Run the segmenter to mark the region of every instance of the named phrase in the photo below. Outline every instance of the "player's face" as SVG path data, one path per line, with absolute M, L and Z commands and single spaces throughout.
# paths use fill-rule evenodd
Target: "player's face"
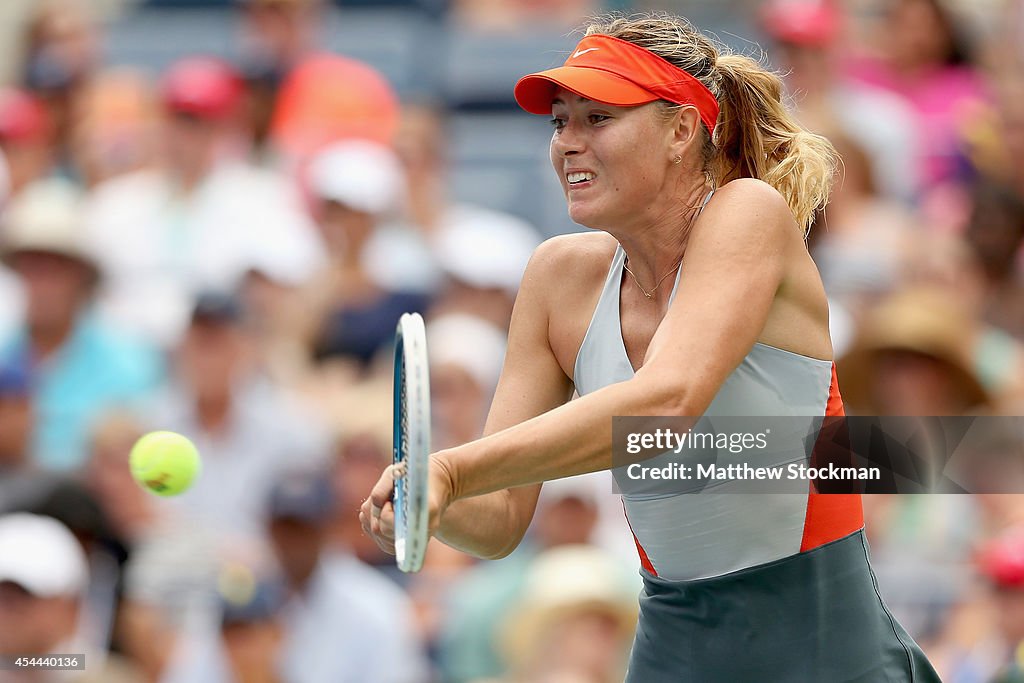
M 672 159 L 672 129 L 662 116 L 659 108 L 653 104 L 631 107 L 617 107 L 588 100 L 566 90 L 556 92 L 552 110 L 553 135 L 550 148 L 551 160 L 567 198 L 569 215 L 575 222 L 597 229 L 619 228 L 630 223 L 659 215 L 672 193 L 665 191 Z

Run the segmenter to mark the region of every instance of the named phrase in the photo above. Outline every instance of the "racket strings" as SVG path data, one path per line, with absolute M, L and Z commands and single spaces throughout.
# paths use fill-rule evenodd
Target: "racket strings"
M 400 492 L 397 503 L 402 508 L 400 522 L 403 526 L 402 533 L 404 534 L 408 519 L 406 514 L 409 506 L 409 498 L 407 468 L 409 453 L 409 414 L 407 381 L 405 381 L 405 373 L 406 369 L 404 361 L 402 361 L 402 374 L 403 380 L 400 384 L 400 397 L 399 401 L 400 411 L 399 420 L 400 424 L 399 459 L 403 474 L 397 482 Z

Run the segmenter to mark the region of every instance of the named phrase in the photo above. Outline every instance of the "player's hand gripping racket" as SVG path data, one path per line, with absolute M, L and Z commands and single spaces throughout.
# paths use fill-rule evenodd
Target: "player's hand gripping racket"
M 395 548 L 397 565 L 402 572 L 418 572 L 422 567 L 428 540 L 428 487 L 427 483 L 430 448 L 430 408 L 428 363 L 424 322 L 418 313 L 403 314 L 397 326 L 394 362 L 394 392 L 393 461 L 395 465 L 395 483 L 393 500 L 395 516 Z

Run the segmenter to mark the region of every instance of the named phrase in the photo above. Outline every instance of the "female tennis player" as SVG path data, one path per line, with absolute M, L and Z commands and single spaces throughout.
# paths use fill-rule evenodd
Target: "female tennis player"
M 499 558 L 515 549 L 531 521 L 541 482 L 612 467 L 612 416 L 795 415 L 842 414 L 833 366 L 825 293 L 804 241 L 813 212 L 827 201 L 835 157 L 829 142 L 802 129 L 780 102 L 781 81 L 753 60 L 726 52 L 681 18 L 613 17 L 592 25 L 562 67 L 526 76 L 515 87 L 516 100 L 527 112 L 552 115 L 551 159 L 573 220 L 595 231 L 553 238 L 538 248 L 526 270 L 513 315 L 506 361 L 482 440 L 432 454 L 430 469 L 431 530 L 443 542 L 483 558 Z M 860 497 L 809 492 L 805 495 L 702 495 L 624 496 L 624 507 L 638 547 L 644 583 L 640 616 L 626 680 L 632 683 L 938 681 L 922 651 L 890 615 L 875 589 L 862 530 Z M 360 510 L 364 529 L 387 549 L 393 540 L 392 473 L 388 469 Z

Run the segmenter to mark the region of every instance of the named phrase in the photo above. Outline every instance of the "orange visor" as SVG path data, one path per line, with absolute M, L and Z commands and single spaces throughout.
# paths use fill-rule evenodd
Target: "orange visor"
M 632 43 L 610 36 L 596 34 L 583 38 L 563 66 L 525 76 L 516 83 L 514 94 L 519 105 L 530 114 L 550 114 L 555 91 L 560 87 L 594 101 L 617 106 L 635 106 L 659 100 L 696 107 L 709 133 L 713 133 L 719 112 L 719 105 L 713 94 L 696 78 L 646 49 Z

